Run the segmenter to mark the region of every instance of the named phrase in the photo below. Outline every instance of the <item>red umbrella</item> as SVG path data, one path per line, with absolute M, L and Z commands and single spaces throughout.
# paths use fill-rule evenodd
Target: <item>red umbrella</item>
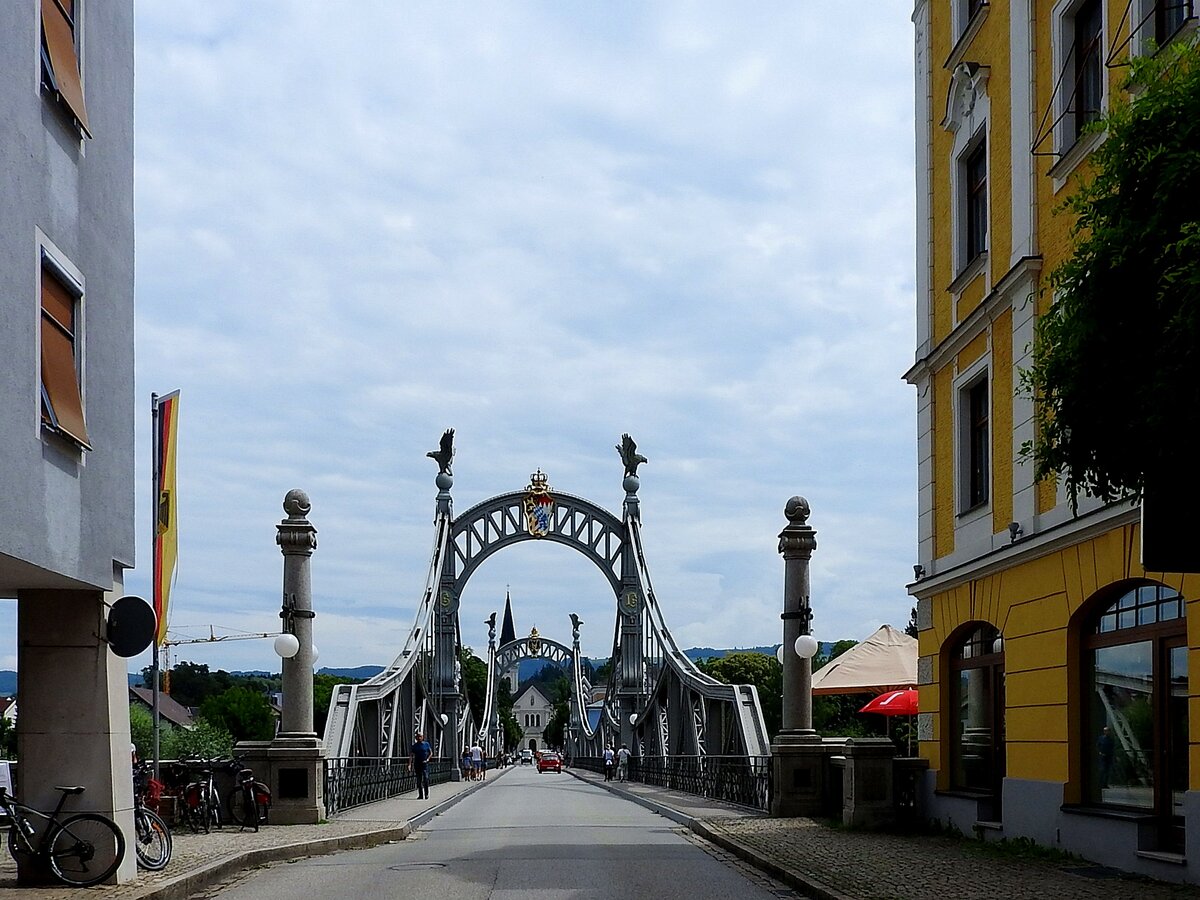
M 886 692 L 874 698 L 860 709 L 859 712 L 868 713 L 876 713 L 888 716 L 903 715 L 915 715 L 918 711 L 918 691 L 914 688 Z

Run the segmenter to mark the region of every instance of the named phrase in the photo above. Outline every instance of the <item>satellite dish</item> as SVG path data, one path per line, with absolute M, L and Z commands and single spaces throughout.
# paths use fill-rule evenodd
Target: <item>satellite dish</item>
M 107 618 L 107 640 L 113 653 L 119 657 L 128 658 L 138 655 L 149 646 L 154 637 L 157 626 L 157 618 L 152 607 L 144 599 L 134 596 L 126 596 L 117 600 L 110 608 Z

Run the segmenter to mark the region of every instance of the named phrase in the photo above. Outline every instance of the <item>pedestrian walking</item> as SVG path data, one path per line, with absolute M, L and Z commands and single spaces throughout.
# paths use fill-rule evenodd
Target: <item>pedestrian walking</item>
M 611 745 L 605 747 L 603 754 L 604 766 L 604 781 L 612 781 L 613 771 L 615 760 L 615 754 Z
M 620 782 L 626 782 L 628 778 L 629 759 L 631 754 L 626 744 L 623 742 L 617 753 L 617 757 L 618 777 Z
M 475 743 L 470 749 L 475 777 L 478 781 L 486 778 L 486 769 L 483 751 L 479 744 Z
M 473 776 L 473 768 L 470 748 L 464 748 L 460 761 L 460 767 L 462 774 L 463 780 L 470 780 Z
M 416 777 L 418 799 L 429 799 L 429 775 L 428 768 L 432 753 L 431 745 L 424 738 L 423 733 L 418 732 L 410 751 L 410 765 Z

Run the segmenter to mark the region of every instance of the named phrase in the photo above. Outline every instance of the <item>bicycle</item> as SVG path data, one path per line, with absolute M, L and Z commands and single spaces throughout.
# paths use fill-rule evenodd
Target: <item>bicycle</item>
M 169 863 L 172 851 L 172 837 L 166 822 L 146 803 L 157 804 L 164 785 L 151 776 L 151 766 L 140 763 L 134 770 L 134 846 L 138 866 L 148 871 L 160 871 Z
M 46 864 L 55 877 L 66 884 L 83 887 L 98 884 L 110 878 L 120 866 L 125 854 L 125 839 L 119 827 L 109 819 L 97 813 L 80 813 L 59 820 L 67 797 L 82 794 L 86 788 L 79 786 L 55 786 L 62 794 L 53 813 L 47 813 L 20 802 L 0 786 L 0 808 L 11 821 L 8 838 L 9 850 L 15 860 L 36 859 Z M 39 840 L 37 830 L 27 813 L 48 821 L 48 825 Z
M 228 801 L 228 811 L 231 821 L 239 826 L 239 831 L 251 825 L 256 833 L 259 829 L 259 825 L 267 821 L 267 814 L 271 801 L 271 792 L 265 783 L 256 780 L 253 771 L 235 759 L 230 765 L 230 769 L 236 769 L 236 788 L 230 795 Z
M 183 819 L 194 834 L 202 830 L 208 834 L 212 826 L 221 827 L 220 808 L 220 798 L 213 780 L 213 760 L 186 761 L 190 774 L 197 774 L 199 778 L 186 784 L 183 793 Z

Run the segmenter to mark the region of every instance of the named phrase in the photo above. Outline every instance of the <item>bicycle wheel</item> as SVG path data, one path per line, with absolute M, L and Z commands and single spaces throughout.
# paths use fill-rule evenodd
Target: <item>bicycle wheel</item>
M 248 824 L 253 824 L 254 806 L 253 790 L 248 791 L 242 788 L 236 788 L 229 793 L 227 811 L 232 823 L 242 827 Z
M 222 826 L 221 812 L 222 806 L 219 794 L 216 789 L 215 785 L 210 784 L 208 802 L 210 825 L 220 829 Z
M 29 858 L 31 855 L 28 842 L 22 835 L 18 833 L 19 825 L 15 823 L 10 827 L 8 835 L 8 846 L 10 854 L 14 860 L 20 862 L 20 860 Z
M 123 859 L 125 851 L 124 837 L 114 822 L 98 814 L 84 813 L 69 818 L 54 826 L 49 842 L 49 864 L 55 876 L 65 883 L 76 886 L 91 886 L 107 880 L 116 871 Z
M 139 867 L 151 871 L 158 871 L 164 868 L 170 860 L 172 849 L 172 838 L 168 827 L 163 819 L 151 810 L 144 808 L 139 808 L 134 810 L 135 834 L 135 851 Z

